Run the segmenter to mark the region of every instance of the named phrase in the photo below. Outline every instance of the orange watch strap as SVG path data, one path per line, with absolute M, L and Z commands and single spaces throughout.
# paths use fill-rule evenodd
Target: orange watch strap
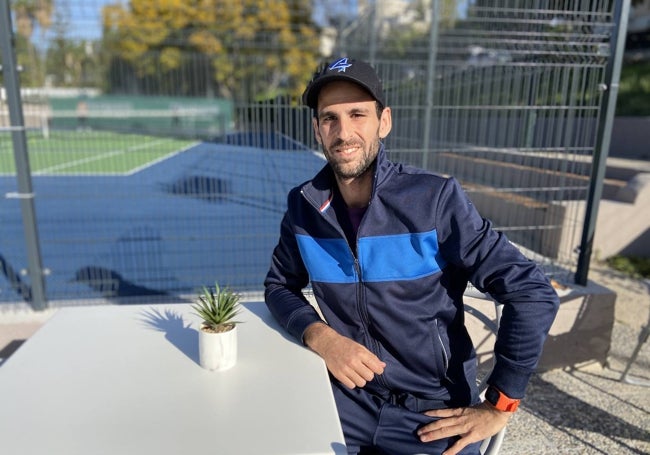
M 502 393 L 499 393 L 499 398 L 495 406 L 499 410 L 507 412 L 512 412 L 516 411 L 519 405 L 521 400 L 517 399 L 513 399 L 509 398 Z
M 504 412 L 515 412 L 517 409 L 521 401 L 520 399 L 514 399 L 510 398 L 494 386 L 490 386 L 486 392 L 486 400 L 490 403 L 497 409 Z

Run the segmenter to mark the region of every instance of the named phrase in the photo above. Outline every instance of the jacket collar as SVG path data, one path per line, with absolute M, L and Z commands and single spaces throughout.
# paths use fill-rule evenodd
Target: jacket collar
M 336 185 L 334 174 L 329 163 L 320 170 L 312 180 L 304 184 L 302 188 L 302 192 L 312 204 L 314 204 L 319 211 L 324 212 L 329 208 L 333 195 L 333 186 Z M 375 162 L 376 163 L 373 184 L 372 199 L 377 189 L 389 176 L 394 166 L 392 162 L 387 159 L 384 143 L 380 143 L 380 147 Z

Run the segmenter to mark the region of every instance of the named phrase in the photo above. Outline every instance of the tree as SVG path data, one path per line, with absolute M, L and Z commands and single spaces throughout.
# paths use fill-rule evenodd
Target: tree
M 127 62 L 134 68 L 136 79 L 157 78 L 156 84 L 165 84 L 164 78 L 177 73 L 188 74 L 182 70 L 190 64 L 196 69 L 209 72 L 209 79 L 220 96 L 231 99 L 249 99 L 282 91 L 289 94 L 298 95 L 315 66 L 318 36 L 311 18 L 311 4 L 309 0 L 131 0 L 127 6 L 117 4 L 106 6 L 103 11 L 105 45 L 113 58 Z M 192 84 L 188 77 L 183 77 L 183 84 Z M 184 93 L 197 95 L 202 93 Z
M 51 79 L 55 86 L 62 87 L 66 86 L 71 87 L 76 87 L 83 86 L 85 81 L 83 73 L 85 61 L 89 58 L 86 51 L 87 43 L 83 42 L 76 42 L 65 37 L 69 26 L 69 13 L 62 8 L 58 8 L 54 15 L 51 27 L 54 35 L 49 45 L 46 53 L 45 66 L 47 75 Z
M 25 69 L 21 77 L 22 83 L 26 86 L 37 86 L 42 85 L 44 78 L 43 66 L 37 50 L 32 41 L 32 35 L 37 25 L 43 32 L 49 28 L 53 11 L 53 4 L 52 0 L 14 0 L 12 4 L 16 22 L 15 26 L 17 30 L 16 43 L 16 59 L 18 64 Z

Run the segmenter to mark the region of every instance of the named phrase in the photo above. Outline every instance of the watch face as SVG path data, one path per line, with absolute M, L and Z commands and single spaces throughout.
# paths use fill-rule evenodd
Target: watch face
M 485 393 L 485 397 L 486 401 L 493 405 L 497 409 L 506 412 L 514 412 L 518 408 L 520 401 L 519 399 L 511 399 L 509 398 L 494 387 L 489 386 Z
M 499 393 L 496 389 L 492 387 L 488 387 L 488 388 L 485 393 L 485 397 L 488 402 L 495 406 L 498 402 L 499 398 Z

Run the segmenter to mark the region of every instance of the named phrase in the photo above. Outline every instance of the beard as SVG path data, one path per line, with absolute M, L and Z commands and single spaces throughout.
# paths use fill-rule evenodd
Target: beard
M 341 140 L 336 141 L 327 149 L 323 144 L 322 150 L 335 175 L 341 179 L 354 179 L 360 177 L 370 170 L 378 153 L 380 142 L 378 135 L 372 142 L 368 148 L 363 141 L 350 141 L 346 142 Z M 361 148 L 361 153 L 358 159 L 351 162 L 347 162 L 342 160 L 337 159 L 336 154 L 329 151 L 332 149 L 350 147 L 356 147 Z

